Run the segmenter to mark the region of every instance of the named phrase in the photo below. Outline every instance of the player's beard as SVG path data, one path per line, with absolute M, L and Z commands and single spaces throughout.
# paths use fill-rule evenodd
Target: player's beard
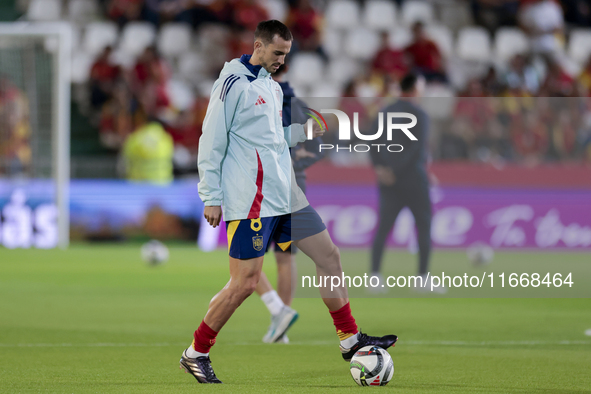
M 280 64 L 278 63 L 268 64 L 270 63 L 266 62 L 261 61 L 261 66 L 267 71 L 272 74 L 274 74 L 278 69 L 279 68 L 275 69 L 272 67 L 275 65 L 279 65 L 280 67 Z

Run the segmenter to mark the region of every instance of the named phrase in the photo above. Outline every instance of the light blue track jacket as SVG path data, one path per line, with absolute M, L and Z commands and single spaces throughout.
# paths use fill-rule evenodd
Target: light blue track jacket
M 283 94 L 279 84 L 272 79 L 270 73 L 260 66 L 254 66 L 249 63 L 250 55 L 245 55 L 226 63 L 213 87 L 203 127 L 203 133 L 199 142 L 198 165 L 200 179 L 199 194 L 205 206 L 222 206 L 223 218 L 227 221 L 284 215 L 297 211 L 309 205 L 305 196 L 296 183 L 288 147 L 304 141 L 306 137 L 303 125 L 297 124 L 284 128 L 282 124 L 282 112 Z

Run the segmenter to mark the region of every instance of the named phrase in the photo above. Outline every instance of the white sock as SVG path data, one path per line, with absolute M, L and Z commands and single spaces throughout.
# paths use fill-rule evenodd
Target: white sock
M 280 313 L 281 309 L 285 306 L 283 302 L 275 290 L 271 290 L 261 295 L 261 299 L 265 304 L 271 314 L 272 315 L 276 315 Z
M 186 351 L 186 355 L 190 358 L 195 358 L 205 356 L 203 357 L 208 357 L 209 353 L 201 353 L 196 351 L 193 347 L 193 345 L 192 345 L 187 348 Z
M 358 341 L 358 333 L 357 333 L 344 340 L 340 341 L 340 345 L 345 349 L 349 349 L 353 347 Z

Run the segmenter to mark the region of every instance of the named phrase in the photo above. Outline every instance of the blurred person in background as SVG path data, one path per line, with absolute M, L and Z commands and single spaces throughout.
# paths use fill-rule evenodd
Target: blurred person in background
M 408 66 L 405 57 L 404 52 L 391 47 L 389 43 L 389 32 L 381 32 L 381 44 L 380 48 L 371 62 L 371 69 L 372 73 L 376 74 L 386 79 L 385 83 L 392 82 L 398 82 L 408 71 Z
M 589 56 L 588 60 L 580 73 L 578 77 L 578 81 L 582 89 L 584 94 L 591 97 L 591 56 Z
M 575 80 L 564 69 L 559 62 L 550 58 L 547 58 L 547 68 L 546 77 L 540 89 L 539 96 L 544 97 L 570 97 L 575 96 L 576 91 Z
M 554 59 L 559 59 L 564 43 L 564 18 L 562 9 L 559 2 L 555 0 L 522 0 L 518 14 L 518 19 L 519 25 L 530 38 L 531 51 L 535 54 L 551 55 Z
M 292 50 L 292 56 L 298 51 L 308 51 L 315 52 L 322 56 L 325 60 L 329 59 L 322 49 L 321 44 L 321 31 L 323 19 L 321 14 L 314 8 L 309 0 L 297 0 L 294 6 L 291 6 L 286 19 L 286 24 L 290 29 L 294 37 L 294 47 Z
M 5 75 L 0 75 L 0 174 L 11 175 L 24 175 L 30 166 L 32 158 L 32 153 L 29 140 L 31 132 L 29 116 L 29 103 L 27 97 L 17 86 L 13 84 L 9 76 Z
M 161 124 L 155 121 L 147 121 L 130 134 L 123 145 L 122 154 L 124 162 L 126 177 L 128 180 L 154 183 L 163 185 L 172 182 L 173 178 L 173 165 L 172 161 L 174 153 L 174 146 L 172 138 L 166 131 Z
M 112 46 L 107 46 L 99 56 L 91 67 L 90 76 L 91 102 L 93 109 L 100 110 L 105 103 L 113 96 L 113 91 L 116 83 L 121 74 L 121 68 L 112 62 L 111 58 L 112 52 Z
M 100 112 L 99 131 L 99 135 L 102 145 L 108 148 L 116 150 L 120 149 L 127 136 L 134 130 L 134 115 L 137 104 L 132 95 L 126 83 L 120 78 L 115 84 L 112 97 L 106 102 L 103 105 Z
M 263 271 L 255 290 L 267 307 L 272 316 L 272 322 L 267 332 L 262 341 L 269 344 L 277 327 L 278 318 L 285 307 L 290 309 L 295 289 L 296 272 L 295 255 L 297 249 L 294 244 L 284 251 L 275 243 L 273 243 L 275 256 L 277 264 L 277 292 L 273 289 L 265 273 Z M 289 69 L 285 62 L 273 76 L 274 81 L 278 82 L 283 92 L 282 119 L 283 127 L 287 127 L 293 123 L 305 124 L 308 118 L 306 114 L 306 104 L 295 98 L 295 91 L 285 79 L 285 74 Z M 306 175 L 305 170 L 324 157 L 319 148 L 322 141 L 321 137 L 317 137 L 311 140 L 307 140 L 290 149 L 296 182 L 302 191 L 306 193 Z M 290 343 L 286 333 L 274 340 L 280 343 Z M 270 242 L 268 249 L 272 246 Z
M 512 90 L 519 90 L 527 93 L 531 95 L 536 95 L 540 89 L 541 81 L 541 77 L 536 69 L 527 59 L 524 55 L 517 54 L 510 60 L 508 68 L 504 76 L 505 84 Z
M 387 145 L 392 144 L 401 144 L 404 148 L 401 152 L 393 153 L 383 149 L 379 153 L 376 149 L 371 151 L 371 157 L 377 178 L 379 190 L 379 220 L 378 229 L 372 245 L 371 258 L 371 275 L 379 277 L 382 284 L 381 269 L 382 259 L 387 237 L 391 231 L 398 215 L 403 207 L 408 207 L 414 216 L 418 234 L 419 259 L 418 273 L 426 281 L 431 251 L 431 218 L 432 214 L 427 167 L 430 120 L 426 112 L 417 105 L 417 100 L 420 95 L 420 79 L 414 74 L 409 74 L 402 79 L 400 84 L 401 95 L 399 100 L 379 112 L 411 113 L 417 117 L 417 125 L 410 130 L 418 141 L 412 141 L 402 132 L 392 133 L 392 141 L 387 141 L 385 132 L 376 142 Z M 370 130 L 378 130 L 379 125 L 377 118 Z M 444 287 L 436 287 L 433 291 L 444 292 Z M 408 123 L 408 119 L 399 119 L 396 123 Z
M 513 141 L 513 145 L 517 153 L 524 159 L 526 164 L 531 165 L 536 165 L 542 161 L 548 149 L 548 126 L 540 118 L 534 110 L 528 110 L 514 117 L 511 123 L 511 137 Z
M 413 36 L 413 40 L 411 44 L 405 48 L 404 52 L 408 56 L 413 72 L 423 75 L 428 82 L 447 82 L 447 78 L 444 71 L 443 60 L 439 48 L 435 42 L 428 38 L 425 31 L 423 22 L 418 21 L 414 23 L 412 28 Z
M 130 21 L 135 21 L 143 19 L 144 0 L 106 0 L 106 8 L 108 17 L 115 22 L 121 27 Z
M 260 21 L 269 19 L 269 17 L 266 9 L 259 4 L 256 0 L 235 0 L 232 2 L 233 16 L 233 23 L 238 26 L 242 27 L 252 32 L 254 32 L 257 26 Z
M 504 86 L 500 81 L 495 67 L 491 65 L 488 70 L 484 77 L 480 81 L 481 85 L 485 96 L 493 97 L 497 97 L 502 93 Z
M 480 25 L 488 29 L 492 35 L 500 26 L 514 26 L 516 23 L 517 14 L 520 2 L 520 0 L 470 0 L 472 15 L 476 24 Z
M 170 68 L 166 61 L 160 56 L 157 50 L 154 46 L 149 46 L 139 57 L 131 73 L 131 85 L 132 91 L 148 116 L 152 116 L 164 120 L 169 120 L 174 116 L 171 102 L 167 88 L 171 73 Z

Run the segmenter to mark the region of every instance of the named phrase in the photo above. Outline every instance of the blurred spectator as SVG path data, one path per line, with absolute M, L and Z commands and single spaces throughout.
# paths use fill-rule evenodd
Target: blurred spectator
M 208 22 L 216 22 L 217 18 L 214 12 L 206 4 L 202 4 L 196 0 L 145 0 L 145 6 L 144 11 L 145 19 L 158 26 L 166 22 L 183 22 L 197 28 L 201 23 Z
M 106 8 L 110 19 L 116 22 L 121 26 L 125 25 L 128 21 L 134 21 L 142 19 L 143 15 L 144 0 L 107 0 Z
M 547 67 L 548 68 L 546 78 L 540 91 L 540 96 L 547 97 L 570 97 L 575 95 L 575 80 L 567 73 L 565 71 L 558 61 L 548 60 Z
M 147 48 L 138 59 L 132 73 L 132 90 L 147 115 L 161 119 L 168 119 L 171 108 L 171 101 L 167 89 L 167 85 L 170 78 L 170 70 L 168 65 L 165 60 L 161 57 L 155 47 L 152 46 Z
M 436 44 L 428 38 L 425 32 L 423 23 L 419 21 L 414 24 L 412 28 L 413 34 L 413 42 L 404 51 L 409 57 L 411 65 L 415 72 L 423 75 L 428 82 L 446 82 L 447 80 L 443 67 L 442 56 Z
M 175 145 L 179 144 L 185 147 L 193 154 L 197 154 L 199 142 L 199 139 L 202 133 L 202 127 L 209 101 L 209 99 L 205 97 L 200 97 L 195 100 L 191 109 L 180 112 L 178 118 L 166 126 L 166 130 L 171 134 Z
M 31 133 L 29 118 L 29 103 L 25 95 L 18 87 L 13 84 L 8 76 L 0 75 L 0 174 L 15 175 L 22 174 L 27 171 L 31 163 L 32 155 L 29 138 Z
M 381 32 L 381 46 L 379 50 L 371 63 L 372 71 L 373 72 L 390 79 L 394 81 L 399 81 L 402 77 L 408 73 L 408 66 L 405 60 L 404 54 L 402 51 L 391 48 L 389 44 L 389 36 L 388 32 Z
M 509 67 L 504 77 L 506 85 L 511 90 L 519 90 L 534 95 L 539 91 L 541 82 L 540 76 L 535 68 L 526 60 L 525 56 L 520 54 L 516 55 L 510 60 Z
M 564 41 L 563 28 L 564 30 L 564 19 L 562 10 L 559 3 L 554 0 L 522 0 L 518 17 L 520 26 L 530 38 L 531 42 L 531 49 L 535 53 L 557 56 L 563 45 Z
M 473 17 L 476 23 L 486 28 L 492 33 L 502 26 L 512 26 L 516 25 L 517 13 L 520 1 L 518 0 L 470 0 Z
M 534 111 L 527 111 L 522 114 L 517 116 L 511 124 L 511 134 L 515 149 L 521 156 L 525 158 L 527 163 L 534 164 L 542 160 L 548 148 L 548 131 L 546 125 Z
M 121 75 L 121 71 L 120 67 L 112 63 L 111 59 L 112 49 L 109 45 L 99 56 L 92 66 L 90 74 L 91 98 L 91 103 L 93 108 L 98 110 L 109 100 L 113 93 L 114 86 L 117 80 Z
M 289 28 L 294 38 L 294 44 L 298 47 L 292 49 L 299 50 L 317 52 L 327 60 L 326 54 L 322 51 L 320 41 L 321 35 L 322 15 L 314 9 L 309 0 L 298 0 L 295 6 L 291 7 L 285 23 Z
M 161 124 L 153 121 L 144 124 L 137 128 L 125 141 L 122 152 L 125 164 L 126 174 L 127 179 L 135 181 L 142 181 L 161 184 L 165 184 L 171 182 L 173 178 L 173 168 L 172 161 L 174 150 L 172 137 L 166 132 Z
M 578 78 L 578 81 L 583 89 L 585 94 L 588 96 L 591 96 L 591 56 L 590 56 L 585 66 L 581 72 Z
M 244 54 L 249 53 L 253 50 L 254 36 L 253 32 L 243 28 L 236 26 L 232 27 L 232 34 L 228 35 L 228 41 L 227 46 L 229 53 L 228 59 L 240 58 Z
M 133 99 L 132 95 L 126 84 L 120 79 L 117 84 L 115 84 L 112 97 L 101 107 L 99 132 L 101 143 L 108 148 L 117 150 L 120 148 L 127 137 L 133 130 L 134 121 L 133 115 L 137 106 Z
M 502 93 L 504 86 L 499 80 L 495 66 L 490 66 L 487 72 L 484 77 L 480 81 L 480 85 L 482 86 L 483 94 L 490 97 L 498 97 Z
M 549 149 L 547 154 L 548 158 L 556 160 L 572 158 L 575 152 L 577 132 L 575 125 L 576 117 L 574 113 L 568 109 L 561 109 L 554 118 L 549 130 Z
M 233 7 L 233 23 L 254 32 L 259 22 L 264 21 L 269 19 L 266 9 L 259 5 L 256 0 L 235 0 L 232 5 Z

